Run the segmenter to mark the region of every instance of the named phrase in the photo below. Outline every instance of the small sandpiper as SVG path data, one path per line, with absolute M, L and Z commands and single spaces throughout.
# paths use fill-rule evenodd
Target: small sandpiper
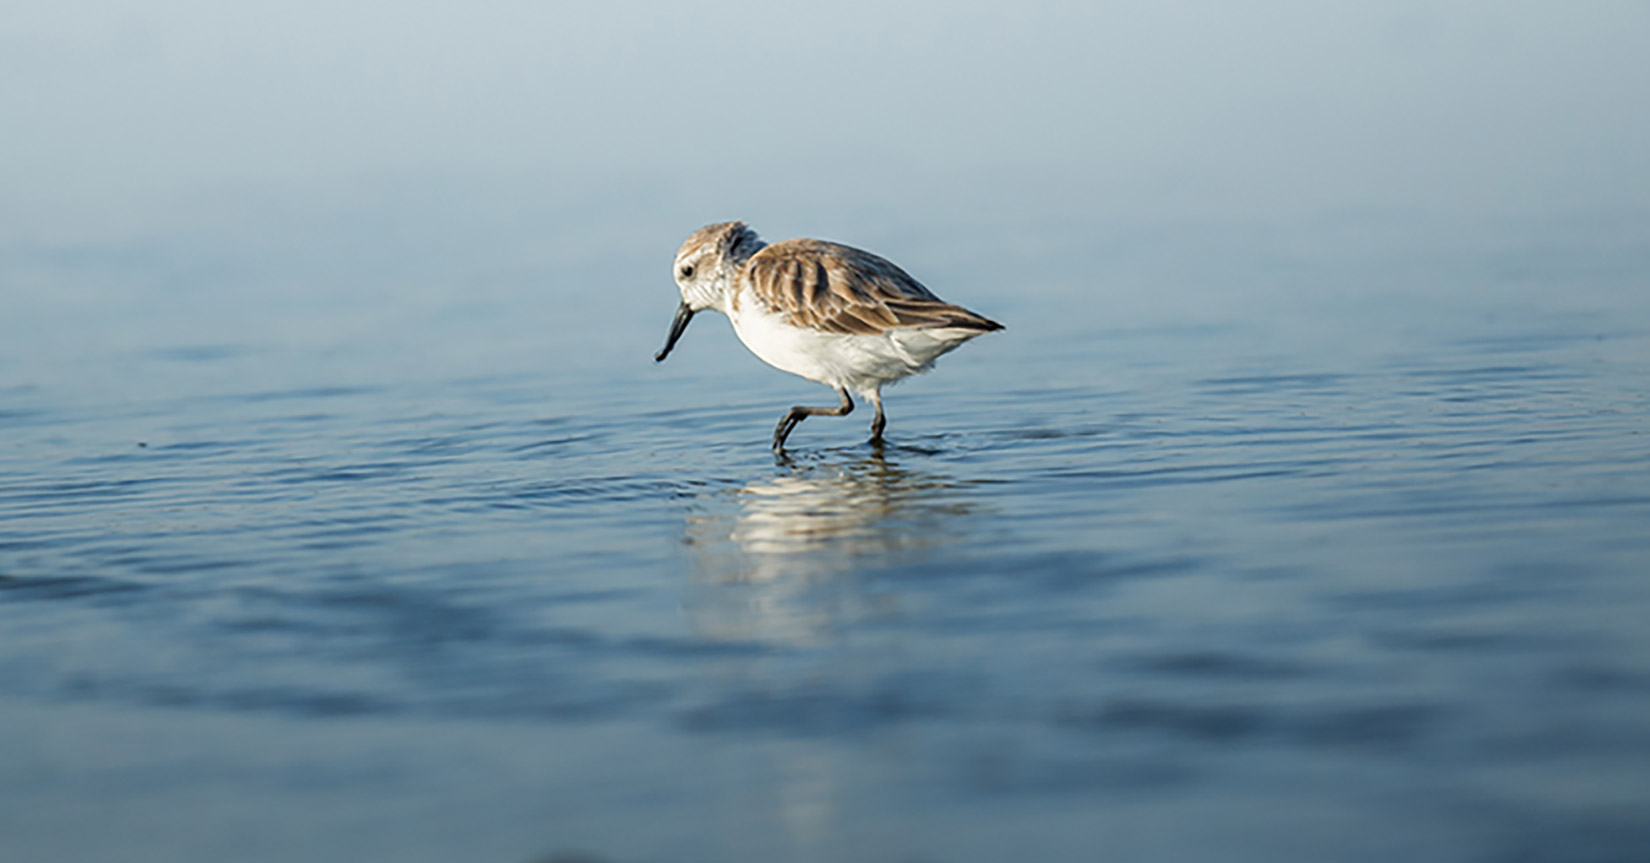
M 1003 328 L 1001 324 L 959 306 L 943 301 L 895 264 L 870 252 L 822 240 L 794 239 L 768 244 L 741 221 L 708 224 L 683 243 L 675 258 L 675 280 L 683 296 L 663 347 L 653 358 L 664 361 L 697 311 L 715 309 L 728 315 L 740 340 L 759 358 L 777 368 L 835 388 L 841 400 L 836 407 L 794 406 L 780 419 L 771 444 L 777 454 L 796 425 L 811 415 L 844 416 L 854 408 L 850 390 L 870 400 L 875 408 L 870 441 L 880 445 L 886 422 L 880 391 L 885 385 L 931 368 L 937 358 L 978 335 Z

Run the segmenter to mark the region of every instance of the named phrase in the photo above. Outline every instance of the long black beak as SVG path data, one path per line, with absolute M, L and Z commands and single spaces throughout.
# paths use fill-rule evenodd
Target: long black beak
M 695 313 L 684 301 L 679 306 L 671 324 L 665 345 L 654 357 L 656 362 L 663 362 L 684 332 Z

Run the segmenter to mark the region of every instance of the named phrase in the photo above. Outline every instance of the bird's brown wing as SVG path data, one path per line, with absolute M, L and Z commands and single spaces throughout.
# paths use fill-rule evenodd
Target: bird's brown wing
M 841 334 L 876 334 L 899 328 L 959 328 L 986 331 L 1001 329 L 1001 325 L 959 306 L 944 302 L 895 264 L 872 253 L 827 241 L 794 239 L 766 246 L 748 261 L 741 278 L 762 305 L 794 326 Z

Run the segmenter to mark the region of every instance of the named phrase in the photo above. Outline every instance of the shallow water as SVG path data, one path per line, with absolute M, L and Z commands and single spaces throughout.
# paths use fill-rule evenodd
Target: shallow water
M 1008 323 L 888 394 L 890 447 L 862 444 L 869 411 L 804 422 L 780 463 L 764 445 L 783 408 L 831 393 L 761 366 L 714 315 L 696 323 L 667 364 L 650 363 L 675 302 L 663 270 L 688 224 L 596 233 L 547 257 L 453 265 L 456 242 L 380 266 L 324 250 L 296 263 L 255 244 L 160 238 L 128 248 L 13 248 L 4 261 L 12 309 L 0 329 L 0 846 L 15 859 L 236 860 L 831 860 L 1178 859 L 1633 860 L 1650 853 L 1650 439 L 1650 256 L 1630 222 L 1587 232 L 1553 225 L 1439 226 L 1385 234 L 1352 224 L 976 224 L 957 218 L 873 241 L 941 293 Z

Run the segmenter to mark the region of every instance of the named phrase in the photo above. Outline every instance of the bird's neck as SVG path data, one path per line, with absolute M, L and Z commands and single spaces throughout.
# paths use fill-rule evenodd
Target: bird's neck
M 727 251 L 727 259 L 730 270 L 735 273 L 742 273 L 745 266 L 752 257 L 769 244 L 759 238 L 752 232 L 739 240 Z
M 766 247 L 766 243 L 753 235 L 748 239 L 738 243 L 728 251 L 726 259 L 726 275 L 720 283 L 720 288 L 713 297 L 712 307 L 731 316 L 738 301 L 736 296 L 741 288 L 745 269 L 750 259 L 758 252 Z

